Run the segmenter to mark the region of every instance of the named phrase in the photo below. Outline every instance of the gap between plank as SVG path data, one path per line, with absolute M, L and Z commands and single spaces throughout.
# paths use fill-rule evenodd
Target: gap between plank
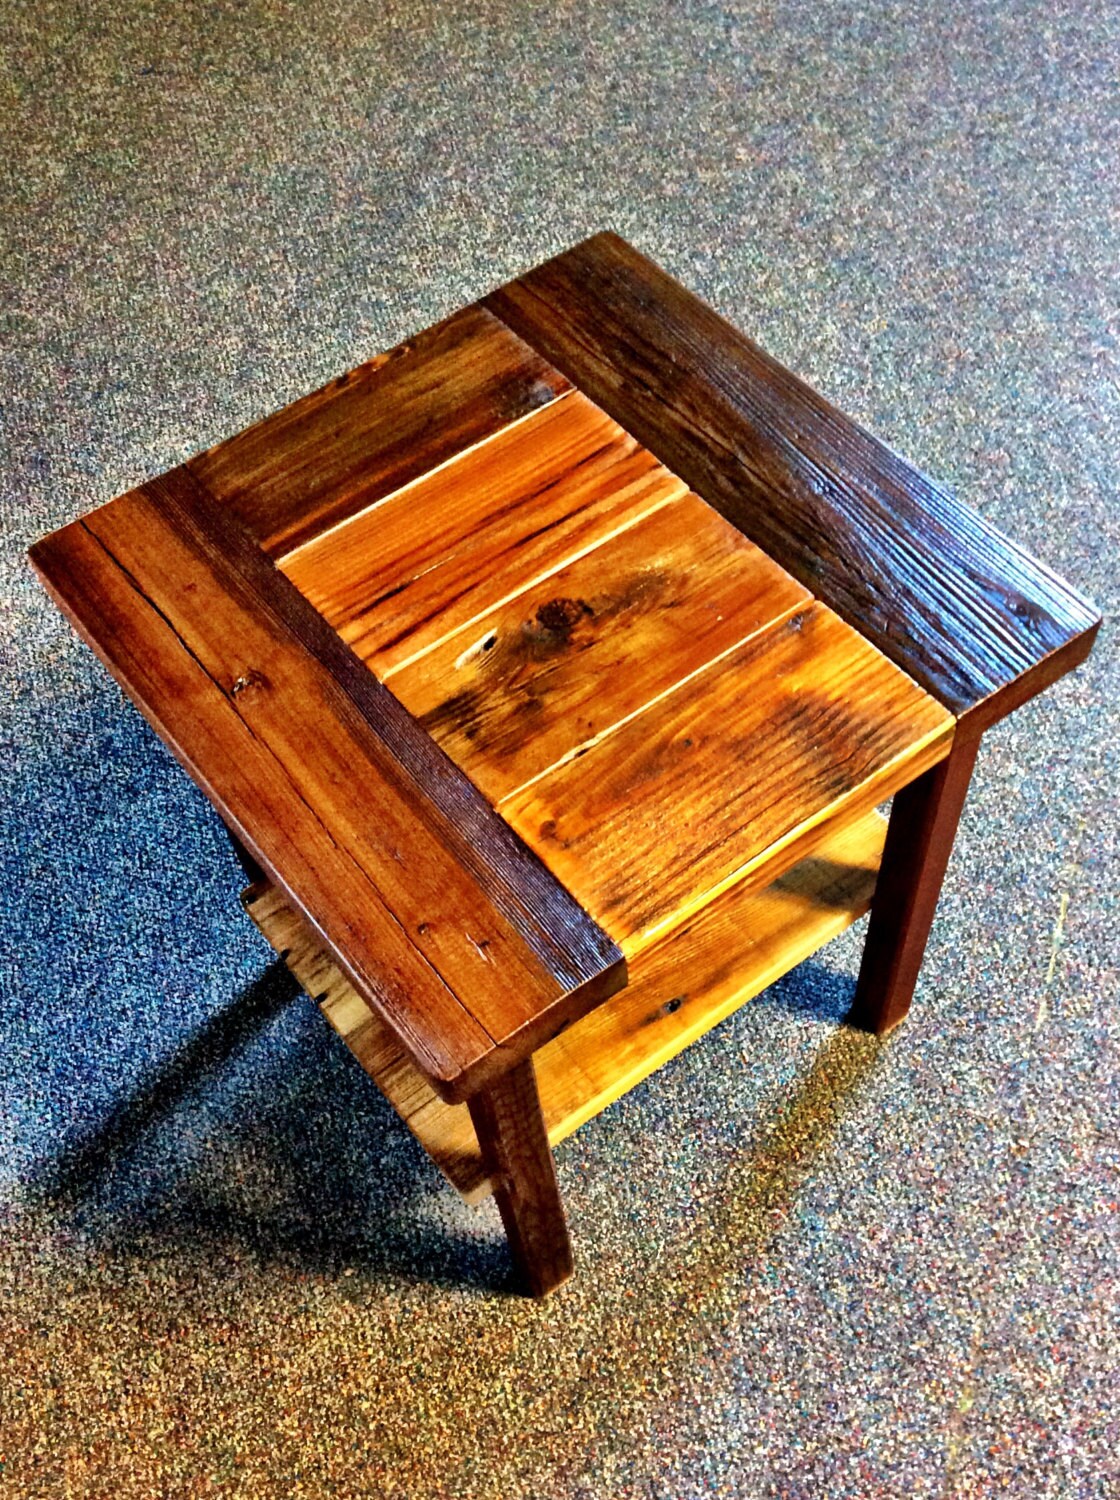
M 286 551 L 276 553 L 273 557 L 276 566 L 283 571 L 286 563 L 297 558 L 309 548 L 317 546 L 340 530 L 373 513 L 388 501 L 399 498 L 410 490 L 500 438 L 506 436 L 521 425 L 556 405 L 583 394 L 569 384 L 569 388 L 460 450 L 359 510 L 345 516 Z M 612 421 L 616 421 L 608 413 L 604 413 Z

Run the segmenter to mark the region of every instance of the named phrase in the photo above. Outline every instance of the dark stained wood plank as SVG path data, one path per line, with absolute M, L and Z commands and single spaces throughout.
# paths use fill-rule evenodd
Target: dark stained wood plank
M 213 692 L 273 757 L 293 805 L 313 810 L 321 822 L 318 839 L 336 843 L 358 864 L 425 962 L 433 966 L 492 1042 L 491 1053 L 457 1075 L 436 1080 L 449 1096 L 475 1087 L 625 982 L 618 951 L 390 694 L 357 660 L 228 515 L 218 511 L 182 469 L 95 512 L 87 522 L 209 676 Z M 218 799 L 218 807 L 256 856 L 255 830 Z M 158 700 L 144 707 L 155 722 L 162 707 Z
M 272 555 L 279 555 L 547 403 L 567 388 L 567 381 L 505 327 L 480 308 L 467 308 L 189 461 L 191 470 L 217 498 L 230 506 L 260 544 Z
M 780 617 L 810 602 L 807 592 L 697 496 L 686 495 L 662 507 L 386 677 L 393 691 L 494 803 L 562 760 L 575 755 L 681 680 Z
M 555 768 L 500 805 L 500 810 L 596 919 L 610 932 L 630 959 L 728 888 L 750 876 L 753 885 L 774 878 L 809 850 L 827 819 L 865 812 L 948 753 L 955 722 L 948 713 L 828 609 L 815 604 L 762 634 L 691 678 L 600 742 L 586 755 Z
M 1100 620 L 1097 610 L 1056 575 L 842 414 L 660 269 L 614 234 L 600 234 L 484 298 L 483 305 L 499 316 L 789 571 L 958 716 L 973 715 L 978 729 L 992 722 L 1087 656 Z
M 479 1092 L 468 1103 L 479 1141 L 484 1166 L 491 1180 L 516 1269 L 532 1295 L 542 1298 L 569 1278 L 573 1269 L 573 1257 L 552 1156 L 542 1114 L 532 1060 L 527 1058 L 488 1089 Z
M 166 619 L 260 743 L 268 749 L 297 797 L 315 811 L 328 835 L 359 864 L 422 955 L 491 1035 L 504 1036 L 556 998 L 556 979 L 494 907 L 472 874 L 451 858 L 395 775 L 374 735 L 363 721 L 332 712 L 333 686 L 321 665 L 226 589 L 222 564 L 184 538 L 145 494 L 135 491 L 87 517 L 86 525 Z
M 181 468 L 144 487 L 170 522 L 220 569 L 224 588 L 292 638 L 325 670 L 333 716 L 372 735 L 365 743 L 384 775 L 396 783 L 437 835 L 441 845 L 473 875 L 497 907 L 555 974 L 558 981 L 575 989 L 613 974 L 615 983 L 625 982 L 615 947 L 524 844 L 392 694 L 369 672 L 329 625 L 251 541 L 237 521 L 219 508 Z
M 682 483 L 585 397 L 573 392 L 289 555 L 280 562 L 285 574 L 380 677 L 411 660 L 504 600 L 685 490 Z
M 420 954 L 351 857 L 331 841 L 311 809 L 298 798 L 274 760 L 172 628 L 81 521 L 38 542 L 31 556 L 51 595 L 192 776 L 226 816 L 240 840 L 343 961 L 351 983 L 395 1028 L 419 1068 L 435 1080 L 455 1078 L 487 1057 L 494 1043 Z
M 958 730 L 949 756 L 896 793 L 855 996 L 849 1018 L 851 1024 L 883 1035 L 901 1022 L 909 1010 L 981 739 Z

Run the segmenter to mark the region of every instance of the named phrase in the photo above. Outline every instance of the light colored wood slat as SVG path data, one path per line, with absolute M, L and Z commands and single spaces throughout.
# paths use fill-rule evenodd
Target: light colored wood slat
M 379 676 L 384 676 L 663 503 L 684 493 L 684 485 L 581 394 L 570 393 L 282 559 L 282 570 Z
M 735 882 L 754 876 L 757 882 L 774 877 L 808 851 L 826 819 L 868 810 L 949 752 L 954 722 L 950 715 L 825 607 L 814 604 L 697 674 L 578 759 L 562 765 L 501 804 L 499 810 L 630 959 Z
M 842 829 L 831 828 L 817 852 L 762 890 L 730 889 L 703 910 L 695 920 L 640 956 L 632 966 L 629 986 L 541 1048 L 533 1057 L 550 1144 L 558 1143 L 858 919 L 870 907 L 886 822 L 874 811 Z M 443 1102 L 323 952 L 318 940 L 273 887 L 251 888 L 243 899 L 254 921 L 442 1171 L 468 1201 L 478 1201 L 489 1190 L 468 1108 Z
M 809 602 L 808 592 L 695 495 L 684 495 L 653 512 L 385 678 L 393 691 L 494 803 L 557 763 L 576 754 L 678 682 L 778 618 Z
M 732 887 L 705 908 L 693 920 L 635 958 L 628 987 L 548 1043 L 535 1057 L 552 1142 L 565 1138 L 854 923 L 871 905 L 887 822 L 874 810 L 841 827 L 831 826 L 817 851 L 762 888 Z
M 567 379 L 498 320 L 480 308 L 467 308 L 189 461 L 189 467 L 216 497 L 230 506 L 266 551 L 276 557 L 457 455 L 570 388 Z

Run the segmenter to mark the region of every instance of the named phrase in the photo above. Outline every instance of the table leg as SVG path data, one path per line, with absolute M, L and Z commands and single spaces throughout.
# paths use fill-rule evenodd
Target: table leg
M 573 1263 L 566 1221 L 543 1117 L 531 1058 L 526 1059 L 468 1101 L 485 1162 L 495 1184 L 495 1194 L 515 1265 L 533 1295 L 541 1298 L 571 1276 Z
M 245 846 L 239 837 L 223 819 L 223 824 L 235 854 L 248 880 L 255 885 L 265 881 L 266 877 L 258 862 Z
M 979 745 L 979 734 L 956 739 L 948 757 L 895 795 L 855 997 L 848 1021 L 859 1028 L 883 1034 L 894 1028 L 908 1013 Z

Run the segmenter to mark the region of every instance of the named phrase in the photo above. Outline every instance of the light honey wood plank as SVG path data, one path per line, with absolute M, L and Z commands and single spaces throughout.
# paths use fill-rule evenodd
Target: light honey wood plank
M 499 805 L 499 810 L 630 959 L 727 887 L 751 876 L 757 883 L 778 875 L 809 850 L 827 819 L 866 811 L 949 753 L 953 717 L 823 605 L 812 605 L 695 675 L 578 759 L 564 763 Z
M 409 661 L 658 506 L 684 493 L 684 485 L 580 393 L 571 392 L 411 485 L 284 557 L 279 565 L 295 585 L 380 677 Z
M 1101 621 L 1097 608 L 948 492 L 872 437 L 617 235 L 599 233 L 489 295 L 484 303 L 631 431 L 689 484 L 932 694 L 977 733 L 1086 659 Z
M 229 506 L 265 550 L 277 557 L 438 466 L 571 388 L 567 380 L 507 327 L 483 309 L 470 306 L 188 461 L 192 472 L 223 503 Z
M 730 889 L 707 907 L 693 921 L 641 955 L 632 966 L 629 986 L 541 1048 L 533 1057 L 549 1140 L 554 1146 L 858 919 L 870 905 L 886 824 L 874 811 L 842 829 L 832 828 L 816 853 L 761 890 Z M 490 1191 L 467 1106 L 446 1104 L 409 1061 L 384 1024 L 373 1015 L 324 952 L 317 937 L 273 886 L 253 887 L 242 898 L 253 920 L 438 1166 L 469 1202 L 477 1201 Z
M 386 677 L 394 693 L 493 802 L 500 801 L 555 764 L 578 753 L 677 683 L 780 617 L 809 602 L 808 592 L 697 496 L 687 494 L 663 506 Z
M 769 885 L 759 888 L 731 887 L 689 922 L 634 959 L 629 986 L 551 1041 L 534 1057 L 552 1143 L 568 1136 L 858 920 L 870 907 L 886 830 L 886 821 L 874 810 L 842 828 L 832 828 L 818 849 Z

